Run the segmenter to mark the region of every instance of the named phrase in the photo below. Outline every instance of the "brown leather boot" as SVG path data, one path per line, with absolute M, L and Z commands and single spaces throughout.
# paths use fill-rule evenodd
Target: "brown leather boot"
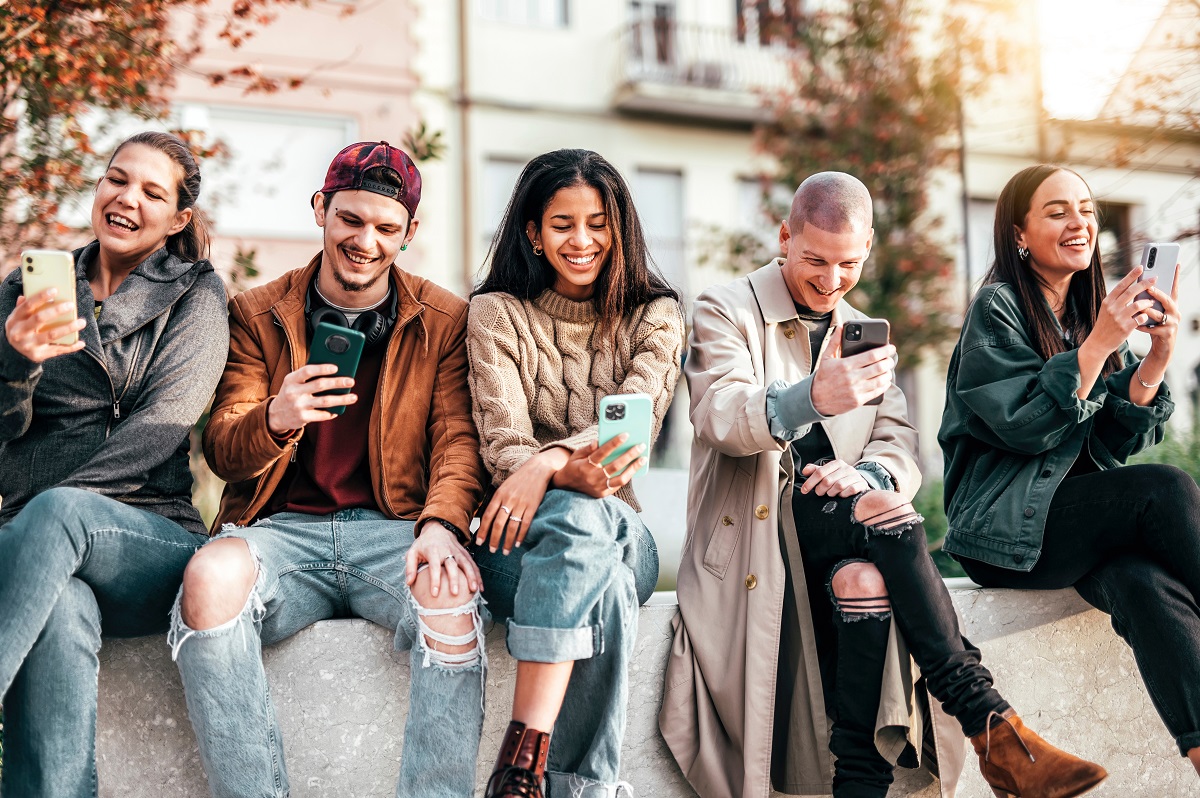
M 989 729 L 969 739 L 979 757 L 982 774 L 998 798 L 1073 798 L 1089 792 L 1100 784 L 1108 775 L 1104 768 L 1055 748 L 1025 726 L 1012 709 L 1002 715 L 994 712 L 988 716 Z M 993 716 L 1002 720 L 994 726 L 990 726 Z
M 492 774 L 487 783 L 485 798 L 543 798 L 542 784 L 550 737 L 549 733 L 527 728 L 523 723 L 513 720 L 508 727 Z

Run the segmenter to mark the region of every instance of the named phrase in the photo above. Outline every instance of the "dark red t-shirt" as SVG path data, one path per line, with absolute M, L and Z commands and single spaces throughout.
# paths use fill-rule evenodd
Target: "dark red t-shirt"
M 300 441 L 296 459 L 290 466 L 263 514 L 268 515 L 280 512 L 294 512 L 321 515 L 352 508 L 378 509 L 372 487 L 368 456 L 370 418 L 375 399 L 386 343 L 364 351 L 355 375 L 355 384 L 351 390 L 358 398 L 357 402 L 348 406 L 340 417 L 307 425 Z

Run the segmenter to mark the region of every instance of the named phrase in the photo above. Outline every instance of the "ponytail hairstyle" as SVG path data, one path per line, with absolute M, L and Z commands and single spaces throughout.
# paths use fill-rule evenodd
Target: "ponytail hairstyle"
M 605 159 L 595 152 L 579 149 L 563 149 L 538 156 L 528 163 L 520 175 L 489 250 L 489 269 L 480 285 L 473 291 L 472 296 L 494 292 L 506 292 L 520 299 L 534 299 L 554 284 L 556 273 L 544 256 L 533 253 L 526 231 L 529 221 L 540 231 L 545 210 L 559 190 L 576 186 L 589 186 L 597 191 L 603 204 L 612 238 L 608 264 L 603 264 L 596 280 L 592 300 L 604 333 L 615 335 L 621 320 L 631 315 L 637 307 L 663 296 L 678 300 L 678 295 L 651 263 L 642 226 L 634 206 L 630 190 L 618 171 Z
M 1024 228 L 1034 193 L 1045 180 L 1059 171 L 1068 171 L 1084 180 L 1076 172 L 1057 165 L 1041 164 L 1024 169 L 1012 177 L 1002 190 L 997 202 L 994 226 L 994 261 L 984 280 L 985 284 L 1008 283 L 1016 292 L 1034 350 L 1045 360 L 1072 347 L 1059 333 L 1059 327 L 1043 292 L 1043 283 L 1028 261 L 1019 257 L 1015 229 Z M 1062 328 L 1076 347 L 1090 334 L 1107 293 L 1098 244 L 1087 269 L 1072 275 L 1068 288 Z M 1113 351 L 1105 361 L 1101 376 L 1108 376 L 1124 366 L 1119 352 Z
M 110 159 L 109 166 L 125 146 L 138 144 L 150 147 L 164 154 L 182 169 L 183 175 L 176 185 L 177 199 L 177 211 L 192 208 L 192 214 L 188 224 L 180 231 L 167 238 L 166 248 L 169 252 L 190 263 L 209 257 L 210 236 L 208 223 L 201 211 L 194 206 L 200 194 L 201 182 L 200 170 L 195 158 L 185 142 L 174 134 L 152 131 L 147 131 L 130 136 L 118 145 Z

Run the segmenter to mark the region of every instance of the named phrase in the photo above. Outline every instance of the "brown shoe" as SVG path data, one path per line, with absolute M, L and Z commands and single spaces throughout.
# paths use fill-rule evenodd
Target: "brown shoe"
M 988 717 L 989 729 L 969 739 L 979 757 L 982 774 L 998 798 L 1073 798 L 1089 792 L 1100 784 L 1108 775 L 1104 768 L 1055 748 L 1025 726 L 1013 710 L 1001 714 L 993 712 Z M 995 726 L 990 726 L 993 715 L 1001 719 Z
M 523 723 L 513 720 L 508 727 L 492 774 L 487 783 L 485 798 L 543 798 L 542 782 L 546 765 L 550 734 L 526 727 Z

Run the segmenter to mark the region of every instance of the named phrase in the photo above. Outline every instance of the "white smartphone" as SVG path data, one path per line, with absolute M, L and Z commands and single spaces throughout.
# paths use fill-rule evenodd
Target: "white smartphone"
M 603 396 L 600 402 L 598 428 L 598 441 L 601 446 L 623 432 L 629 434 L 627 441 L 603 461 L 604 465 L 611 462 L 636 445 L 643 444 L 645 448 L 641 456 L 647 461 L 634 475 L 640 475 L 648 472 L 652 415 L 653 414 L 651 397 L 643 392 L 633 394 Z
M 1180 250 L 1180 244 L 1164 243 L 1147 243 L 1144 248 L 1141 261 L 1143 273 L 1140 279 L 1144 280 L 1149 277 L 1158 277 L 1156 287 L 1168 295 L 1172 292 Z M 1143 291 L 1135 298 L 1138 300 L 1153 299 L 1149 292 Z M 1163 308 L 1160 302 L 1154 300 L 1153 309 L 1162 313 Z M 1151 320 L 1142 326 L 1151 327 L 1157 326 L 1158 322 Z
M 74 261 L 71 252 L 55 250 L 27 250 L 22 252 L 21 259 L 23 294 L 27 302 L 37 294 L 51 287 L 58 288 L 54 304 L 68 301 L 76 307 L 76 281 Z M 69 311 L 55 318 L 48 326 L 56 326 L 69 323 L 77 318 L 77 311 Z M 72 332 L 52 342 L 61 345 L 69 345 L 78 341 L 78 332 Z

